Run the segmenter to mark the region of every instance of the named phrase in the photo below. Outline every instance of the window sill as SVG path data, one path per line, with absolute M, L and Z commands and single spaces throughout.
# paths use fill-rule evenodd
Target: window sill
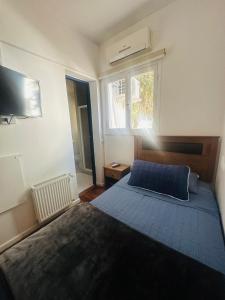
M 153 129 L 145 129 L 127 130 L 121 130 L 117 129 L 113 130 L 107 129 L 109 130 L 105 130 L 104 135 L 115 136 L 133 136 L 139 135 L 138 136 L 152 135 L 156 135 L 158 131 L 158 130 L 154 128 L 155 129 L 151 128 Z

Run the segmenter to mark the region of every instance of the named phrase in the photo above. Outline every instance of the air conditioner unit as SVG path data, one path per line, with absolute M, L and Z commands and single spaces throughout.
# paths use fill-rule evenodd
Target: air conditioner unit
M 129 35 L 125 38 L 115 43 L 108 48 L 108 59 L 110 64 L 122 59 L 133 54 L 151 47 L 150 40 L 150 32 L 148 27 L 145 27 Z

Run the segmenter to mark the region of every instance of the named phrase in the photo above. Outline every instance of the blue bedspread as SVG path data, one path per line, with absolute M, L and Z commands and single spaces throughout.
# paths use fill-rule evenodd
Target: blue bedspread
M 198 194 L 190 194 L 190 201 L 182 202 L 176 200 L 172 198 L 141 189 L 129 186 L 127 182 L 130 175 L 129 174 L 111 188 L 91 202 L 92 205 L 122 222 L 142 233 L 176 250 L 201 262 L 225 274 L 225 247 L 219 218 L 219 214 L 215 198 L 211 189 L 206 183 L 200 182 Z

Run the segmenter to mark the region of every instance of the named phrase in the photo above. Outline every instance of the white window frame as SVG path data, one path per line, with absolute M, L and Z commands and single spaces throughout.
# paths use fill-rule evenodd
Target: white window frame
M 159 130 L 159 122 L 160 92 L 161 66 L 161 61 L 156 61 L 158 62 L 147 63 L 128 69 L 107 77 L 101 80 L 101 93 L 102 97 L 103 114 L 104 134 L 109 135 L 137 135 L 149 133 L 152 134 L 156 134 Z M 150 71 L 150 70 L 154 70 L 154 84 L 153 107 L 154 107 L 153 114 L 153 128 L 145 129 L 132 129 L 131 126 L 130 112 L 131 106 L 131 84 L 127 84 L 130 81 L 131 77 L 136 75 Z M 126 100 L 126 128 L 109 128 L 109 118 L 108 95 L 108 84 L 114 81 L 120 80 L 121 79 L 126 79 L 126 96 L 125 102 Z

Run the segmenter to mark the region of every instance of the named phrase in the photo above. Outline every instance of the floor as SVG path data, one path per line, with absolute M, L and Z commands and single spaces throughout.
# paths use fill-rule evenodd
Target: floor
M 92 186 L 93 184 L 93 180 L 92 175 L 89 175 L 81 172 L 77 172 L 79 173 L 76 173 L 77 178 L 77 182 L 78 194 L 83 191 Z
M 100 195 L 105 191 L 105 188 L 103 187 L 96 187 L 98 186 L 94 187 L 93 189 L 86 192 L 80 196 L 80 200 L 83 202 L 89 202 L 91 201 Z

